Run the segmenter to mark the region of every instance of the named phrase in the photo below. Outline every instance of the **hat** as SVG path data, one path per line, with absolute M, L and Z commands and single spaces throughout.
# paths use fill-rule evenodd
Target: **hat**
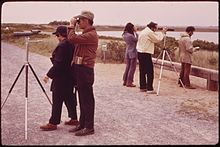
M 155 28 L 158 24 L 154 22 L 150 22 L 147 26 L 150 28 Z
M 65 26 L 58 26 L 55 32 L 51 33 L 53 34 L 57 34 L 55 35 L 60 34 L 65 36 L 66 34 L 67 36 L 67 27 Z
M 92 20 L 94 19 L 94 14 L 92 12 L 88 11 L 82 11 L 80 15 L 75 16 L 75 18 L 86 18 Z

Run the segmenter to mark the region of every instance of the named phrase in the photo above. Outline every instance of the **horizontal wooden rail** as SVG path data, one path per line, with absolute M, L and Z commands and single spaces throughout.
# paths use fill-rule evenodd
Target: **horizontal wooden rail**
M 218 90 L 218 71 L 216 70 L 209 69 L 196 66 L 193 66 L 192 64 L 191 69 L 190 75 L 191 75 L 202 78 L 207 79 L 207 90 L 216 91 Z M 173 66 L 175 66 L 176 69 L 179 73 L 181 69 L 181 64 L 176 62 L 171 62 L 167 60 L 164 60 L 163 67 L 163 69 L 172 70 L 172 71 L 174 70 Z M 154 58 L 152 59 L 154 64 L 155 64 L 155 67 L 161 67 L 162 61 L 163 60 L 159 59 Z M 157 59 L 157 64 L 156 62 Z

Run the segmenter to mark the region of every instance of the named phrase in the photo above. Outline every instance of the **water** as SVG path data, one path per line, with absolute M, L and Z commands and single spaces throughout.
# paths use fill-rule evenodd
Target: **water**
M 217 44 L 219 44 L 219 41 L 218 32 L 194 32 L 193 37 L 192 35 L 192 40 L 198 40 L 196 39 L 203 40 L 210 42 L 213 42 Z M 118 37 L 122 37 L 122 31 L 98 31 L 98 34 L 101 36 L 105 36 Z M 180 33 L 184 33 L 182 32 L 177 32 L 173 31 L 175 32 L 168 31 L 167 34 L 167 36 L 176 38 L 178 41 L 180 37 Z

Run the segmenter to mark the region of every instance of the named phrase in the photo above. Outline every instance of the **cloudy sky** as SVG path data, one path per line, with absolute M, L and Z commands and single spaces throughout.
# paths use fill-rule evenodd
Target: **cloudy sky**
M 93 12 L 95 16 L 95 25 L 124 25 L 128 22 L 131 22 L 136 25 L 145 25 L 152 21 L 156 22 L 160 25 L 175 26 L 186 26 L 190 25 L 199 26 L 218 26 L 219 18 L 218 12 L 219 8 L 218 2 L 205 1 L 183 2 L 172 1 L 168 2 L 146 2 L 134 2 L 130 1 L 124 2 L 115 2 L 111 1 L 107 2 L 106 1 L 100 2 L 92 2 L 86 1 L 82 2 L 48 2 L 30 2 L 9 2 L 3 3 L 1 11 L 1 23 L 25 23 L 46 24 L 55 20 L 69 21 L 71 17 L 79 14 L 83 10 L 88 10 Z

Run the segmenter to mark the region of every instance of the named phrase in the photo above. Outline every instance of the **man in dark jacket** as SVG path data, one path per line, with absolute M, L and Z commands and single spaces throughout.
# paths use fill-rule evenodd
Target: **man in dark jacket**
M 75 86 L 74 79 L 73 70 L 71 66 L 71 62 L 74 50 L 75 49 L 74 44 L 71 44 L 67 39 L 67 27 L 63 26 L 59 26 L 54 33 L 59 41 L 58 45 L 55 49 L 52 54 L 51 61 L 53 65 L 48 72 L 44 78 L 44 82 L 47 83 L 50 77 L 50 79 L 52 79 L 51 87 L 53 104 L 52 105 L 52 114 L 49 120 L 49 123 L 40 127 L 42 130 L 47 131 L 55 130 L 57 129 L 57 125 L 60 124 L 61 119 L 62 105 L 64 101 L 68 111 L 68 115 L 71 119 L 70 121 L 66 121 L 65 124 L 68 125 L 77 125 L 80 123 L 77 121 L 76 100 L 76 96 L 73 92 L 74 84 Z
M 94 113 L 95 103 L 93 91 L 94 77 L 94 68 L 95 64 L 96 52 L 98 45 L 98 37 L 97 33 L 95 29 L 92 25 L 93 25 L 93 21 L 94 15 L 92 12 L 87 11 L 83 11 L 81 14 L 71 19 L 69 30 L 68 37 L 69 40 L 77 45 L 74 54 L 73 59 L 73 63 L 75 63 L 77 87 L 79 93 L 80 115 L 80 125 L 73 129 L 69 131 L 72 132 L 76 132 L 75 135 L 78 136 L 83 136 L 91 134 L 94 134 Z M 81 30 L 82 28 L 83 30 L 82 34 L 77 35 L 75 32 L 75 28 L 77 22 L 78 23 Z

